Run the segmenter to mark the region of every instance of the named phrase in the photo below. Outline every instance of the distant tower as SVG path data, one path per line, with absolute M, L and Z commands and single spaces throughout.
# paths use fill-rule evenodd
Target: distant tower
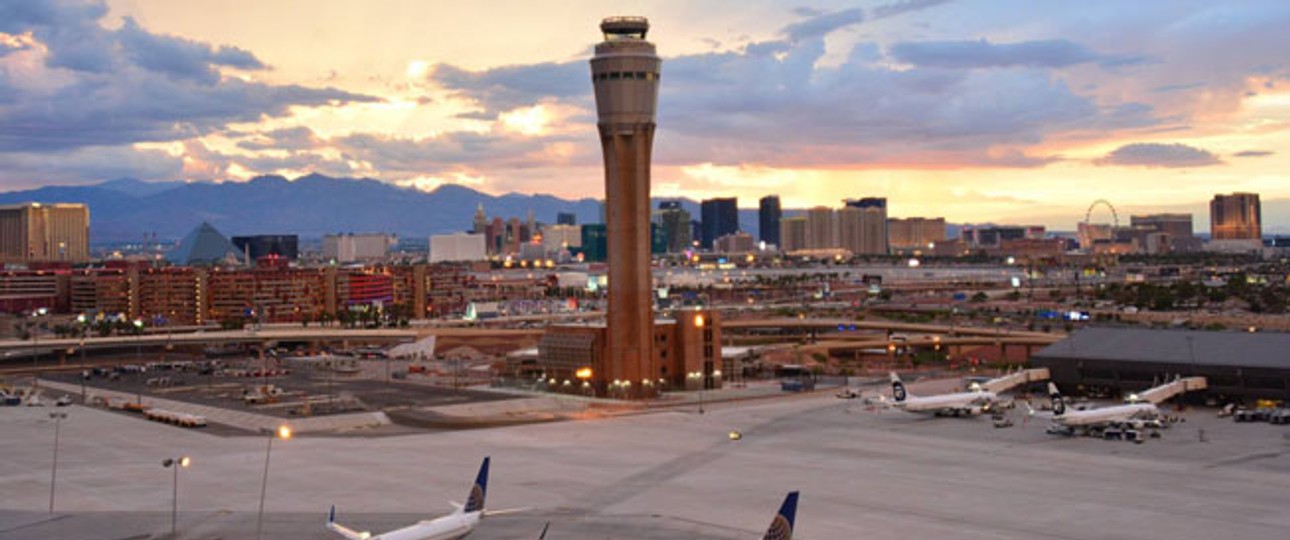
M 706 199 L 701 202 L 701 216 L 702 226 L 701 247 L 706 250 L 712 249 L 716 238 L 735 233 L 739 230 L 737 198 L 722 198 Z
M 1210 203 L 1211 215 L 1211 238 L 1215 240 L 1244 239 L 1260 240 L 1262 236 L 1261 223 L 1261 205 L 1259 195 L 1254 193 L 1234 193 L 1229 195 L 1216 194 Z
M 653 326 L 651 262 L 650 191 L 650 167 L 661 62 L 654 45 L 645 39 L 650 25 L 644 17 L 614 17 L 604 19 L 600 26 L 605 40 L 596 45 L 591 67 L 605 169 L 606 219 L 608 242 L 608 323 L 607 373 L 595 375 L 602 381 L 621 381 L 637 383 L 659 377 L 657 367 L 653 366 Z
M 777 195 L 771 195 L 760 198 L 759 205 L 759 239 L 764 242 L 778 246 L 780 245 L 780 221 L 782 217 L 782 213 L 780 200 Z
M 483 208 L 482 203 L 478 203 L 476 211 L 474 215 L 473 226 L 473 233 L 478 234 L 484 234 L 488 225 L 488 220 Z

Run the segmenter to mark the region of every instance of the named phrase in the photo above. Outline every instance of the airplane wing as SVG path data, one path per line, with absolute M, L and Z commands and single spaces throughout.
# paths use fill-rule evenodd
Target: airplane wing
M 532 508 L 524 507 L 519 508 L 515 508 L 496 510 L 483 510 L 482 513 L 484 517 L 527 512 L 532 510 Z
M 1042 418 L 1053 419 L 1054 417 L 1053 411 L 1049 410 L 1042 410 L 1034 408 L 1029 401 L 1022 401 L 1027 410 L 1028 416 Z
M 371 536 L 370 532 L 359 532 L 341 525 L 335 522 L 335 506 L 332 506 L 328 516 L 326 527 L 349 540 L 368 540 Z

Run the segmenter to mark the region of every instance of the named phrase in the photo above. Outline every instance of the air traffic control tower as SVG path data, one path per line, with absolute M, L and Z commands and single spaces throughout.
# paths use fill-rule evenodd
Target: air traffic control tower
M 611 17 L 603 20 L 600 26 L 605 40 L 595 46 L 595 56 L 590 60 L 605 168 L 606 217 L 608 238 L 608 284 L 607 347 L 603 373 L 595 374 L 600 381 L 639 381 L 657 377 L 653 347 L 654 331 L 650 242 L 650 170 L 661 61 L 653 44 L 645 39 L 650 24 L 644 17 Z

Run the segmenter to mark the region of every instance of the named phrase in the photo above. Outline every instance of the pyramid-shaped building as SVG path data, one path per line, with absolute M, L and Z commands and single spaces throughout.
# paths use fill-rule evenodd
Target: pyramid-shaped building
M 204 222 L 183 238 L 176 247 L 168 253 L 167 258 L 173 263 L 179 265 L 204 265 L 237 264 L 242 262 L 241 254 L 232 243 L 209 223 Z

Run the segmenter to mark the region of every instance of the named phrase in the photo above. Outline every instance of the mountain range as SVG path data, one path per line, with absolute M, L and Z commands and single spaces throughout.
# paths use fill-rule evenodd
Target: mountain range
M 290 180 L 281 176 L 259 176 L 247 182 L 144 182 L 127 178 L 83 186 L 47 186 L 31 190 L 0 193 L 0 204 L 31 202 L 87 203 L 91 212 L 91 243 L 99 245 L 142 240 L 148 234 L 160 239 L 179 239 L 205 221 L 227 236 L 262 234 L 297 234 L 303 239 L 319 238 L 327 234 L 383 232 L 410 239 L 471 229 L 477 206 L 482 204 L 490 220 L 494 217 L 524 219 L 530 210 L 539 222 L 555 223 L 558 212 L 574 212 L 579 223 L 601 223 L 599 201 L 591 198 L 568 200 L 549 195 L 511 193 L 495 197 L 461 185 L 447 184 L 428 192 L 410 188 L 403 188 L 368 178 L 335 178 L 313 174 Z M 757 237 L 757 210 L 740 210 L 741 228 Z M 682 205 L 698 220 L 699 203 L 682 198 Z

